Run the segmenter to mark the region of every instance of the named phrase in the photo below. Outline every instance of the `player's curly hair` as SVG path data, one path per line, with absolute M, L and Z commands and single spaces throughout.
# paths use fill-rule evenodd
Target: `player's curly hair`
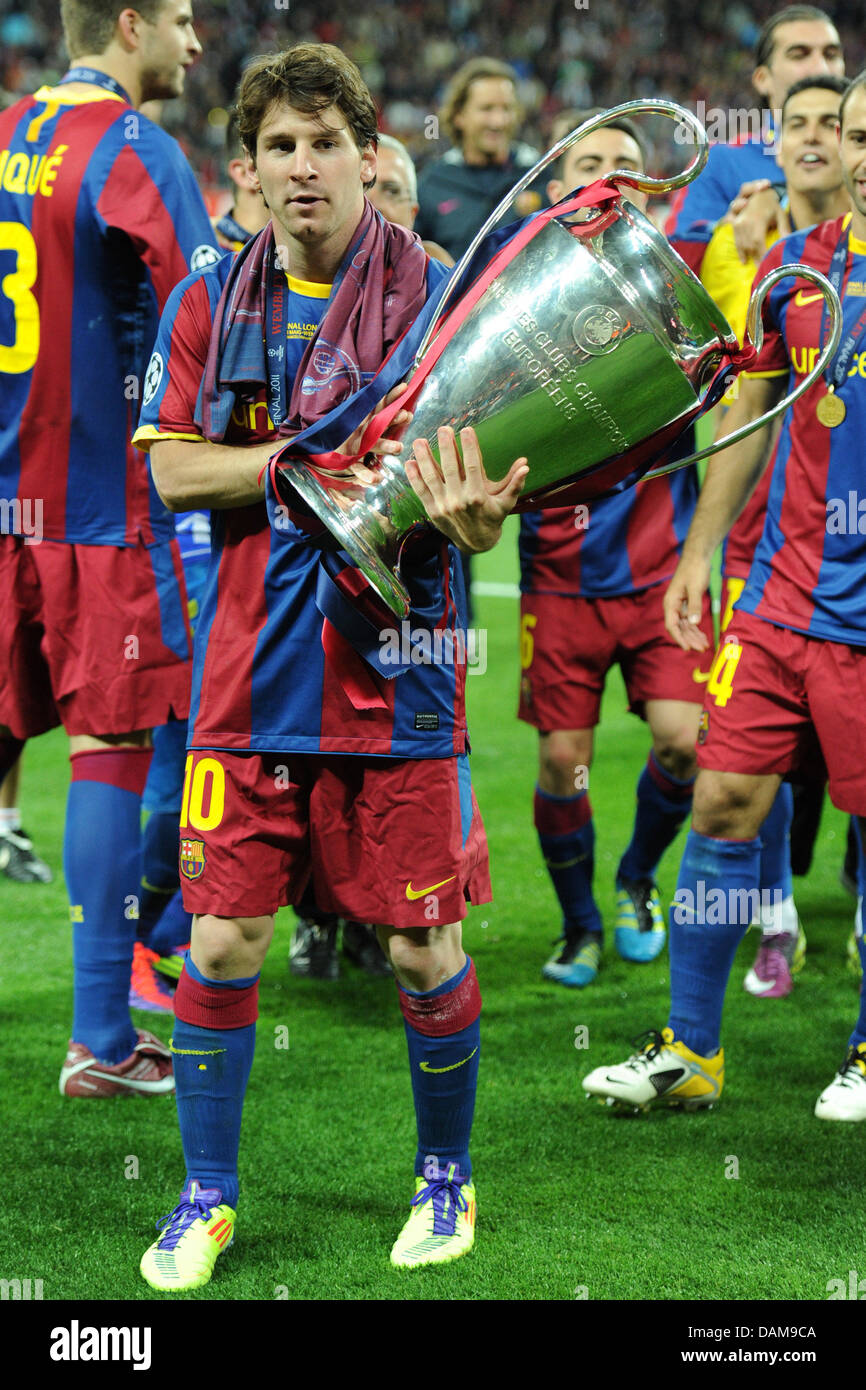
M 112 38 L 117 20 L 122 11 L 131 7 L 125 0 L 60 0 L 61 19 L 68 53 L 72 61 L 87 55 L 96 55 L 104 52 Z M 155 24 L 166 0 L 137 0 L 133 7 L 148 24 Z
M 472 84 L 479 79 L 488 78 L 506 79 L 516 86 L 516 75 L 513 69 L 505 63 L 489 57 L 479 57 L 470 60 L 461 66 L 453 76 L 445 89 L 439 114 L 440 123 L 447 137 L 456 145 L 460 144 L 460 133 L 454 123 L 455 116 L 459 116 L 467 102 Z
M 375 148 L 378 140 L 377 115 L 373 99 L 356 65 L 332 44 L 300 43 L 278 54 L 264 55 L 249 65 L 243 74 L 236 103 L 237 126 L 241 141 L 251 156 L 255 158 L 258 132 L 271 105 L 275 102 L 288 105 L 305 114 L 317 114 L 334 104 L 345 118 L 357 148 L 362 152 L 371 145 Z

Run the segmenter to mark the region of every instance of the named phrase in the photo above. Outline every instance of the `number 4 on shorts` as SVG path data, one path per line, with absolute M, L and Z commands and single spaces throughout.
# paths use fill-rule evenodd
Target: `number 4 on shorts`
M 724 707 L 731 697 L 734 674 L 742 654 L 742 647 L 734 636 L 728 636 L 720 647 L 714 660 L 707 686 L 708 693 L 714 697 L 717 706 Z

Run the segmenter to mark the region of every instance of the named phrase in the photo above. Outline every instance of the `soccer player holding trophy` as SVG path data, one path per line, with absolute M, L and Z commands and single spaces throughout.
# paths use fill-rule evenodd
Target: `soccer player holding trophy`
M 160 1237 L 141 1261 L 143 1277 L 157 1289 L 178 1290 L 204 1285 L 234 1229 L 238 1196 L 237 1159 L 244 1094 L 253 1054 L 258 980 L 278 905 L 298 900 L 310 881 L 321 908 L 379 925 L 379 939 L 394 968 L 406 1030 L 418 1129 L 414 1195 L 408 1220 L 392 1251 L 392 1263 L 410 1268 L 459 1257 L 474 1243 L 475 1200 L 468 1149 L 479 1059 L 481 998 L 473 964 L 460 945 L 466 903 L 490 900 L 486 842 L 469 777 L 464 709 L 465 663 L 416 665 L 391 683 L 368 668 L 322 610 L 357 594 L 356 571 L 339 562 L 316 520 L 271 501 L 270 525 L 262 473 L 277 447 L 370 379 L 446 273 L 407 230 L 387 224 L 363 196 L 376 174 L 376 108 L 354 65 L 330 45 L 301 45 L 248 67 L 238 97 L 239 129 L 271 212 L 271 223 L 240 256 L 180 285 L 163 316 L 137 441 L 152 450 L 157 487 L 173 509 L 213 508 L 214 557 L 197 633 L 181 849 L 186 904 L 195 914 L 191 950 L 177 988 L 173 1050 L 187 1184 Z M 464 431 L 462 467 L 452 431 L 441 431 L 441 473 L 425 443 L 416 445 L 413 475 L 438 528 L 420 538 L 404 564 L 413 622 L 459 630 L 464 606 L 455 544 L 480 552 L 495 543 L 524 483 L 526 460 L 517 460 L 504 481 L 487 485 L 474 435 Z M 375 448 L 380 457 L 400 451 L 399 441 L 383 438 Z
M 482 267 L 447 316 L 441 311 L 467 265 L 448 280 L 409 231 L 387 224 L 363 197 L 375 174 L 375 108 L 355 66 L 330 45 L 301 45 L 248 67 L 239 95 L 239 127 L 272 214 L 271 224 L 238 255 L 178 286 L 162 318 L 136 442 L 152 449 L 156 485 L 172 509 L 212 508 L 215 522 L 212 565 L 198 628 L 180 852 L 186 904 L 195 914 L 191 951 L 178 986 L 173 1050 L 187 1179 L 180 1199 L 142 1262 L 142 1274 L 156 1289 L 179 1290 L 206 1284 L 237 1220 L 239 1127 L 254 1043 L 258 980 L 278 905 L 298 899 L 310 881 L 322 908 L 376 923 L 394 971 L 406 1027 L 418 1132 L 412 1211 L 390 1254 L 393 1264 L 410 1268 L 457 1258 L 473 1245 L 476 1202 L 468 1151 L 479 1056 L 480 993 L 460 939 L 465 903 L 489 900 L 486 842 L 469 780 L 464 712 L 465 611 L 456 546 L 477 553 L 495 544 L 527 481 L 530 440 L 538 457 L 530 499 L 551 489 L 564 504 L 570 477 L 587 497 L 629 484 L 718 396 L 756 347 L 740 347 L 709 298 L 646 219 L 625 210 L 618 186 L 603 181 L 503 233 L 479 251 Z M 449 647 L 452 659 L 409 660 L 396 671 L 381 649 L 394 637 L 393 614 L 408 621 L 430 653 Z M 838 305 L 831 306 L 831 339 L 800 391 L 823 369 L 839 338 Z M 656 291 L 638 305 L 632 285 L 638 269 Z M 571 443 L 566 477 L 558 442 L 564 427 Z M 398 459 L 412 410 L 411 455 Z M 675 119 L 688 115 L 669 103 L 654 103 Z M 514 460 L 514 439 L 526 440 L 527 455 Z M 588 216 L 573 225 L 556 219 L 583 210 Z M 623 171 L 627 184 L 659 186 Z M 629 419 L 617 410 L 628 388 Z

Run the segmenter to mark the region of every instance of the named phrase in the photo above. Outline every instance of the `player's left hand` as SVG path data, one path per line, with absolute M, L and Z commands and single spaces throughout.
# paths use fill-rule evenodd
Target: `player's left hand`
M 480 553 L 493 547 L 500 538 L 503 521 L 516 504 L 530 469 L 526 457 L 516 459 L 505 478 L 497 482 L 490 481 L 485 472 L 477 435 L 471 427 L 460 431 L 462 458 L 452 427 L 440 427 L 437 432 L 440 460 L 438 467 L 426 439 L 417 439 L 412 443 L 413 457 L 406 462 L 406 473 L 410 483 L 422 502 L 432 523 L 461 549 L 470 553 Z
M 356 455 L 361 446 L 364 434 L 371 419 L 385 407 L 393 403 L 406 389 L 406 382 L 399 382 L 387 394 L 361 422 L 346 441 L 339 448 L 339 452 L 349 455 Z M 373 444 L 369 453 L 379 459 L 400 453 L 403 446 L 401 440 L 393 437 L 383 437 Z M 350 468 L 367 485 L 375 483 L 376 477 L 374 469 L 360 461 Z M 402 430 L 413 419 L 410 411 L 403 409 L 398 412 L 393 419 L 390 427 L 396 431 Z

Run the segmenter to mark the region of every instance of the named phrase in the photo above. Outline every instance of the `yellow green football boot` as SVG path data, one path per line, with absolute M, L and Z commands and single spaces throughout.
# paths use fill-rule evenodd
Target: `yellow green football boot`
M 416 1178 L 416 1191 L 411 1204 L 411 1213 L 391 1251 L 391 1263 L 397 1267 L 413 1268 L 450 1261 L 467 1253 L 474 1246 L 476 1203 L 475 1186 L 470 1182 L 460 1180 L 458 1164 L 450 1163 L 443 1171 L 432 1161 L 425 1166 L 424 1175 Z
M 159 1239 L 145 1252 L 140 1265 L 141 1275 L 151 1287 L 160 1291 L 175 1292 L 201 1287 L 210 1280 L 217 1257 L 232 1241 L 237 1212 L 222 1202 L 219 1189 L 205 1189 L 193 1179 L 184 1190 L 177 1207 L 157 1224 L 157 1229 L 162 1228 Z

